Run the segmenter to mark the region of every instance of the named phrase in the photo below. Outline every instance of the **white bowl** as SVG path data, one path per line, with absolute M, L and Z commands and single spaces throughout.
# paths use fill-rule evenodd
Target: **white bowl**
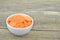
M 14 14 L 9 16 L 6 20 L 7 27 L 11 33 L 12 33 L 19 36 L 20 35 L 21 36 L 27 34 L 32 28 L 33 24 L 33 20 L 30 16 L 25 14 L 19 14 L 21 13 L 17 14 Z M 9 25 L 7 21 L 8 21 L 8 20 L 11 16 L 15 16 L 13 15 L 18 15 L 29 16 L 32 20 L 32 24 L 29 26 L 25 28 L 15 28 Z

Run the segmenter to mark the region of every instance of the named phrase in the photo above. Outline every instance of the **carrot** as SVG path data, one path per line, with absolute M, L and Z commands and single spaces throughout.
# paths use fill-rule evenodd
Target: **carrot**
M 28 21 L 33 21 L 29 18 L 31 17 L 25 16 L 25 20 Z
M 15 22 L 10 22 L 9 24 L 14 27 L 16 24 Z
M 32 24 L 32 21 L 30 17 L 26 16 L 18 15 L 13 15 L 15 16 L 11 16 L 8 20 L 8 24 L 12 26 L 12 27 L 19 28 L 23 28 L 27 27 Z

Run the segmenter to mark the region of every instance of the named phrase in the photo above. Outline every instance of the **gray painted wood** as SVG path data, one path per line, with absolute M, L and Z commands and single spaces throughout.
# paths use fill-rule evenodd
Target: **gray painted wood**
M 60 0 L 0 0 L 0 40 L 60 40 Z M 9 15 L 14 14 L 16 13 L 24 13 L 29 15 L 34 19 L 34 23 L 33 28 L 28 34 L 21 37 L 16 36 L 10 33 L 6 27 L 6 19 Z
M 29 11 L 24 13 L 30 15 L 33 19 L 34 21 L 33 30 L 60 30 L 60 12 L 47 11 Z M 0 20 L 1 27 L 0 28 L 6 28 L 6 21 L 7 17 L 11 15 L 12 14 L 14 14 L 14 12 L 0 12 L 1 14 L 0 13 L 1 17 L 1 22 Z M 22 11 L 21 13 L 23 13 Z
M 1 27 L 0 28 L 6 28 L 6 23 L 5 22 L 7 17 L 12 14 L 15 13 L 19 12 L 20 13 L 24 13 L 29 15 L 33 17 L 34 21 L 34 25 L 33 29 L 36 30 L 34 29 L 39 30 L 59 30 L 60 28 L 60 17 L 59 19 L 60 15 L 60 11 L 59 13 L 60 9 L 60 1 L 58 0 L 44 0 L 46 1 L 40 0 L 35 1 L 33 0 L 34 1 L 31 0 L 27 1 L 29 0 L 23 1 L 25 0 L 12 0 L 14 1 L 10 0 L 4 0 L 6 1 L 0 0 L 0 21 L 1 19 L 0 24 Z M 50 13 L 48 12 L 46 11 L 50 11 Z M 42 11 L 42 12 L 41 13 L 41 11 Z M 46 14 L 46 12 L 47 12 L 47 13 Z M 49 13 L 49 14 L 48 15 L 48 13 Z M 57 15 L 56 16 L 56 14 L 57 14 Z
M 18 37 L 20 36 L 16 36 L 11 33 L 6 29 L 0 29 L 0 40 L 60 40 L 60 31 L 31 31 L 27 34 L 23 36 Z

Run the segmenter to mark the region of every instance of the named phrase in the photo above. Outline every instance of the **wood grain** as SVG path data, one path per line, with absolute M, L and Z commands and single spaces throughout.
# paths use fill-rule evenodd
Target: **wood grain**
M 26 35 L 22 36 L 18 37 L 20 36 L 16 36 L 11 33 L 6 29 L 0 29 L 0 40 L 32 40 L 30 39 L 35 40 L 60 40 L 60 32 L 58 31 L 31 31 Z
M 0 40 L 60 40 L 60 0 L 0 0 Z M 6 21 L 7 17 L 11 15 L 11 14 L 15 14 L 16 13 L 24 13 L 29 15 L 34 19 L 34 23 L 33 28 L 28 34 L 20 37 L 18 36 L 16 36 L 9 32 L 7 28 L 6 29 L 7 25 L 6 27 Z
M 31 1 L 33 0 L 24 0 L 26 1 L 22 0 L 4 0 L 6 1 L 0 0 L 0 28 L 6 28 L 6 18 L 10 15 L 14 13 L 20 12 L 18 13 L 24 13 L 29 15 L 33 17 L 34 21 L 33 31 L 34 30 L 60 30 L 60 17 L 59 19 L 60 15 L 60 11 L 59 13 L 60 9 L 60 0 L 39 0 L 33 1 L 35 0 Z M 42 11 L 42 12 L 41 13 L 41 11 Z
M 24 14 L 26 14 L 30 15 L 33 19 L 34 21 L 33 30 L 60 30 L 60 12 L 47 11 L 29 11 Z M 1 15 L 0 19 L 1 17 L 1 21 L 0 24 L 1 22 L 1 27 L 0 28 L 6 28 L 6 21 L 7 17 L 11 15 L 12 14 L 14 14 L 14 12 L 1 12 L 0 17 Z

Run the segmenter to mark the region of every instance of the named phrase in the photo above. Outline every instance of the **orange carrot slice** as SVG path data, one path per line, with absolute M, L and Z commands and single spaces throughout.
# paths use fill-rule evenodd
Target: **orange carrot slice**
M 13 15 L 15 16 L 11 16 L 8 20 L 8 24 L 12 26 L 12 27 L 19 28 L 23 28 L 27 27 L 32 24 L 32 21 L 30 17 L 26 16 L 18 15 Z

